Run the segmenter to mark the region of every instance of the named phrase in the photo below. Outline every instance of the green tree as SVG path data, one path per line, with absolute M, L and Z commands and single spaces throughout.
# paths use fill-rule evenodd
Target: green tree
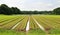
M 60 15 L 60 7 L 59 7 L 53 10 L 53 12 L 54 14 L 59 15 Z
M 5 14 L 9 14 L 7 15 L 11 14 L 11 10 L 10 9 L 7 5 L 3 4 L 0 6 L 1 10 L 1 13 Z

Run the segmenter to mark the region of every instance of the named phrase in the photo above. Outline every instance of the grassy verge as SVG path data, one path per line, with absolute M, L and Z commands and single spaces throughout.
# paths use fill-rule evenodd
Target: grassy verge
M 29 30 L 29 32 L 27 32 L 27 35 L 45 35 L 47 34 L 43 31 L 39 29 L 32 29 L 34 30 Z
M 21 31 L 22 32 L 18 32 L 13 30 L 7 30 L 3 29 L 5 30 L 1 29 L 0 30 L 0 35 L 25 35 L 25 33 Z
M 60 34 L 60 29 L 51 29 L 50 31 L 49 29 L 50 34 Z

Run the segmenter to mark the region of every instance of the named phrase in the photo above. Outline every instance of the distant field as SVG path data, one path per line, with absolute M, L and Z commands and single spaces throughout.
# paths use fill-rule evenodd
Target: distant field
M 21 35 L 60 35 L 60 15 L 0 15 L 0 35 L 18 35 L 16 34 Z M 28 23 L 29 23 L 29 24 L 28 25 Z M 27 29 L 27 30 L 26 31 L 26 29 Z

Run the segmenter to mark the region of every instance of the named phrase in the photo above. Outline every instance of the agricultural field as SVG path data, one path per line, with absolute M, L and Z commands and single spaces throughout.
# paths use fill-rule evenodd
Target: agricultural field
M 0 15 L 0 35 L 60 35 L 60 15 Z

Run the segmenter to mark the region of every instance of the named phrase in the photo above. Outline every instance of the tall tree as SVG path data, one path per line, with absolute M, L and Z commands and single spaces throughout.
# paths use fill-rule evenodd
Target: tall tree
M 60 15 L 60 7 L 57 8 L 53 10 L 54 14 L 59 15 Z

